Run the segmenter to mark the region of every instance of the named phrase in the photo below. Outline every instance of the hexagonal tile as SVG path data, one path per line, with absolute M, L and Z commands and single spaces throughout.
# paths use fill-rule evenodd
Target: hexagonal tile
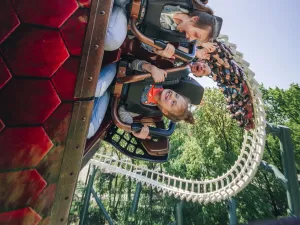
M 63 0 L 65 1 L 57 0 L 52 0 L 47 2 L 39 0 L 14 0 L 14 6 L 22 22 L 26 23 L 42 25 L 52 27 L 59 28 L 75 11 L 78 7 L 76 0 Z
M 12 76 L 11 75 L 2 58 L 0 56 L 0 89 L 10 80 Z
M 48 186 L 41 192 L 41 193 L 36 200 L 32 205 L 33 209 L 43 217 L 49 216 L 51 213 L 51 208 L 55 199 L 56 189 L 57 185 L 56 184 L 52 184 Z
M 23 171 L 13 172 L 0 173 L 1 186 L 0 187 L 0 211 L 6 211 L 9 209 L 17 208 L 21 208 L 29 205 L 33 203 L 42 191 L 46 186 L 46 183 L 42 177 L 38 173 L 36 170 L 27 170 Z
M 0 120 L 0 134 L 2 130 L 3 130 L 5 126 L 1 119 Z
M 55 143 L 64 144 L 65 139 L 66 139 L 69 127 L 71 115 L 72 113 L 72 106 L 74 106 L 70 103 L 63 103 L 55 110 L 47 120 L 44 125 L 45 130 L 48 135 L 54 144 Z
M 77 73 L 78 75 L 78 69 L 80 64 L 80 60 L 77 58 L 69 58 L 67 62 L 56 72 L 52 78 L 52 80 L 56 90 L 57 90 L 58 94 L 62 100 L 74 100 L 74 95 L 76 83 Z
M 6 59 L 7 65 L 11 69 L 11 73 L 15 76 L 28 76 L 51 77 L 69 56 L 69 54 L 65 46 L 59 31 L 55 30 L 49 30 L 33 27 L 26 25 L 22 25 L 2 44 L 1 49 L 4 59 Z
M 1 161 L 0 162 L 0 170 L 14 169 L 18 169 L 31 167 L 35 167 L 43 158 L 48 152 L 52 148 L 53 144 L 42 127 L 25 127 L 21 128 L 7 128 L 1 133 L 0 138 L 0 145 L 4 151 L 3 150 L 0 154 Z
M 37 170 L 39 173 L 47 183 L 54 183 L 58 181 L 61 165 L 62 160 L 65 146 L 63 145 L 57 145 L 59 146 L 54 146 L 39 164 L 37 168 Z
M 61 30 L 62 35 L 65 41 L 65 43 L 71 55 L 75 55 L 80 56 L 82 51 L 84 41 L 85 33 L 88 21 L 88 17 L 89 13 L 88 10 L 83 9 L 79 9 L 68 20 L 62 27 Z
M 22 225 L 20 224 L 29 225 L 36 225 L 40 222 L 42 218 L 33 210 L 29 207 L 27 208 L 25 208 L 7 212 L 1 213 L 0 214 L 0 224 L 1 224 L 10 225 L 8 224 L 15 225 Z
M 78 3 L 80 7 L 85 8 L 90 8 L 91 6 L 91 0 L 78 0 Z
M 0 109 L 0 117 L 6 125 L 29 124 L 43 124 L 46 119 L 48 118 L 61 102 L 50 80 L 39 80 L 17 79 L 13 79 L 5 86 L 7 87 L 0 91 L 0 105 L 6 106 Z
M 1 26 L 0 33 L 0 44 L 19 26 L 20 22 L 12 6 L 12 4 L 10 0 L 1 0 L 0 15 L 0 22 Z

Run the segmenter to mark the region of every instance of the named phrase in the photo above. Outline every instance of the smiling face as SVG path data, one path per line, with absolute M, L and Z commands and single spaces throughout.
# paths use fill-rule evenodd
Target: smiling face
M 175 92 L 169 89 L 164 89 L 163 91 L 159 93 L 159 96 L 157 96 L 157 101 L 159 106 L 163 113 L 167 115 L 170 112 L 175 115 L 180 115 L 184 113 L 186 106 L 187 108 L 187 103 L 185 99 L 182 96 Z
M 198 61 L 199 62 L 192 63 L 191 66 L 191 72 L 197 77 L 206 76 L 210 74 L 211 74 L 211 69 L 208 65 L 207 63 Z

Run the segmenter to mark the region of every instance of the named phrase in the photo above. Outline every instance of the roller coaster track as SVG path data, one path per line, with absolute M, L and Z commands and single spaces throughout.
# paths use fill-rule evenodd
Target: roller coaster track
M 265 133 L 266 121 L 264 107 L 261 93 L 259 89 L 259 85 L 254 78 L 254 74 L 249 68 L 250 64 L 243 59 L 243 54 L 236 50 L 236 45 L 228 42 L 228 37 L 222 34 L 219 39 L 223 40 L 225 44 L 231 47 L 234 53 L 234 60 L 243 68 L 246 75 L 245 78 L 251 93 L 253 104 L 255 129 L 248 131 L 244 130 L 244 138 L 239 155 L 234 165 L 223 175 L 210 180 L 190 180 L 170 175 L 152 170 L 142 166 L 134 165 L 123 156 L 119 159 L 115 157 L 111 157 L 108 153 L 100 152 L 95 158 L 90 161 L 91 164 L 104 169 L 113 173 L 123 174 L 139 181 L 143 184 L 150 186 L 166 194 L 172 195 L 183 200 L 204 203 L 215 202 L 223 200 L 235 195 L 248 185 L 256 173 L 262 159 L 265 143 L 266 131 Z

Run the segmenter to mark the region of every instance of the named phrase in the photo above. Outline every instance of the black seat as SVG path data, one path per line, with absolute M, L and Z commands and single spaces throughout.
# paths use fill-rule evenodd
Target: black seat
M 160 15 L 164 7 L 164 6 L 168 5 L 179 6 L 186 9 L 190 10 L 194 9 L 194 7 L 190 0 L 145 0 L 141 2 L 143 6 L 141 11 L 145 11 L 144 15 L 140 11 L 140 16 L 139 21 L 140 25 L 139 26 L 140 31 L 150 38 L 156 39 L 173 42 L 187 42 L 186 38 L 184 33 L 181 33 L 177 31 L 168 30 L 161 27 L 160 22 Z M 222 26 L 222 18 L 215 16 L 218 21 L 219 25 L 219 29 L 218 36 Z
M 199 105 L 203 97 L 204 89 L 197 81 L 187 75 L 191 74 L 190 73 L 190 69 L 186 68 L 183 70 L 179 70 L 175 72 L 169 73 L 167 78 L 165 82 L 159 84 L 166 88 L 171 89 L 186 97 L 190 99 L 192 104 Z M 153 117 L 154 116 L 162 116 L 161 111 L 156 107 L 149 107 L 141 104 L 141 95 L 143 90 L 146 86 L 151 84 L 155 84 L 152 78 L 124 85 L 122 93 L 123 104 L 125 105 L 126 110 L 145 116 Z
M 165 88 L 168 88 L 173 90 L 181 95 L 185 96 L 190 99 L 192 105 L 198 105 L 200 104 L 203 97 L 204 92 L 204 88 L 193 78 L 192 77 L 188 77 L 184 79 L 181 79 L 177 84 L 169 85 L 165 85 Z

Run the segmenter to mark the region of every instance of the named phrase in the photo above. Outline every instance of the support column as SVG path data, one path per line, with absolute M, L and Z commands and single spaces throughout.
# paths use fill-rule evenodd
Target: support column
M 287 195 L 288 203 L 290 210 L 289 214 L 296 216 L 300 216 L 300 199 L 299 184 L 298 180 L 296 167 L 295 163 L 295 159 L 290 130 L 288 127 L 282 126 L 278 126 L 280 130 L 280 136 L 279 134 L 280 144 L 281 154 L 283 165 L 284 170 L 284 174 L 288 182 L 287 183 Z
M 284 175 L 287 181 L 287 186 L 286 190 L 290 216 L 300 216 L 300 199 L 299 184 L 298 180 L 296 167 L 295 162 L 294 150 L 293 148 L 290 129 L 285 126 L 275 126 L 271 124 L 267 124 L 267 132 L 275 135 L 279 138 L 280 142 L 280 151 L 283 165 Z
M 84 202 L 81 213 L 80 214 L 80 220 L 79 225 L 83 225 L 85 224 L 86 216 L 88 212 L 89 205 L 91 193 L 92 188 L 96 172 L 97 171 L 93 165 L 91 168 L 91 174 L 89 174 L 89 179 L 87 187 L 85 193 Z
M 138 182 L 136 187 L 136 191 L 135 192 L 133 201 L 131 211 L 132 214 L 135 214 L 137 210 L 139 201 L 139 199 L 142 187 L 141 182 Z
M 238 225 L 236 211 L 236 200 L 233 198 L 232 198 L 228 201 L 229 209 L 229 221 L 230 223 L 228 224 L 233 225 Z
M 109 224 L 110 225 L 114 225 L 113 221 L 106 210 L 100 199 L 97 195 L 97 194 L 93 188 L 92 187 L 91 191 L 93 195 L 93 196 L 95 199 L 97 204 L 102 211 L 105 217 Z
M 176 206 L 176 219 L 177 225 L 183 225 L 183 200 L 181 201 Z

